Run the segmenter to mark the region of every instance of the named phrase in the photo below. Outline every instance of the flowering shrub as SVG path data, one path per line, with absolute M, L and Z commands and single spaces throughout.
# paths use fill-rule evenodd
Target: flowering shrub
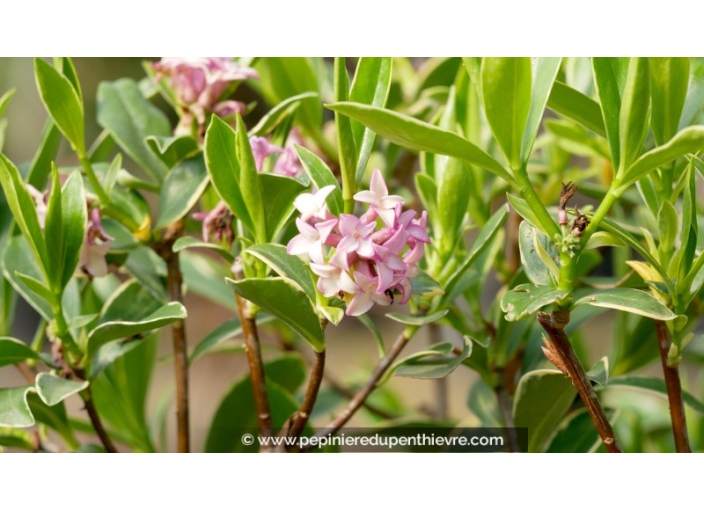
M 14 378 L 0 389 L 0 446 L 34 451 L 307 451 L 352 423 L 394 434 L 413 423 L 453 437 L 465 426 L 496 430 L 504 451 L 689 451 L 704 448 L 700 433 L 704 404 L 692 374 L 701 375 L 702 339 L 697 334 L 704 301 L 703 207 L 697 188 L 703 172 L 704 108 L 701 58 L 433 58 L 420 62 L 402 58 L 169 57 L 144 64 L 145 79 L 99 83 L 96 96 L 99 133 L 91 133 L 85 118 L 89 97 L 70 58 L 34 61 L 37 88 L 48 117 L 35 157 L 23 164 L 4 142 L 5 127 L 17 129 L 9 110 L 13 90 L 0 97 L 0 311 L 0 368 Z M 191 403 L 215 398 L 189 390 L 191 367 L 206 356 L 246 356 L 247 368 L 224 392 L 212 417 L 193 414 Z M 413 402 L 397 393 L 398 380 L 411 377 L 433 385 L 432 403 Z M 17 339 L 16 316 L 20 299 L 39 314 L 35 337 Z M 175 391 L 151 383 L 158 361 L 172 365 Z M 371 370 L 357 359 L 371 338 L 380 353 Z M 348 349 L 343 366 L 325 365 L 329 349 Z M 461 369 L 475 373 L 468 396 L 453 374 Z M 170 339 L 169 356 L 156 359 L 161 337 Z M 225 323 L 213 323 L 212 306 L 231 316 Z M 81 411 L 67 414 L 66 399 L 82 400 Z M 449 399 L 467 402 L 462 412 Z M 175 444 L 168 440 L 168 424 L 175 433 Z M 642 371 L 659 360 L 657 371 Z M 65 140 L 70 156 L 58 150 Z

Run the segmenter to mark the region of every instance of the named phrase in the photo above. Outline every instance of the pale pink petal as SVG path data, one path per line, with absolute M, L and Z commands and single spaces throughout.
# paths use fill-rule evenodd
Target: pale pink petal
M 374 170 L 370 183 L 370 191 L 374 193 L 375 197 L 379 200 L 388 195 L 388 189 L 385 182 L 381 172 L 378 168 Z
M 376 207 L 375 209 L 377 213 L 382 219 L 385 224 L 389 227 L 393 227 L 395 220 L 395 214 L 393 209 L 383 209 Z
M 358 202 L 367 203 L 373 205 L 380 205 L 380 201 L 378 200 L 377 195 L 371 191 L 367 190 L 366 191 L 362 191 L 355 194 L 353 198 Z
M 351 316 L 358 316 L 363 314 L 369 311 L 373 307 L 374 302 L 369 294 L 363 293 L 356 293 L 350 302 L 347 306 L 346 311 L 346 315 Z

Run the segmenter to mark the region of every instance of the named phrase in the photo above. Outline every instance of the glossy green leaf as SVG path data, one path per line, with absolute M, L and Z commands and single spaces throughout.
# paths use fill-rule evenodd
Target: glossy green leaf
M 254 228 L 253 232 L 258 242 L 265 242 L 267 238 L 266 220 L 262 185 L 259 176 L 255 163 L 251 147 L 244 123 L 238 113 L 237 116 L 236 145 L 236 150 L 239 167 L 239 180 L 240 192 L 252 222 Z
M 150 136 L 145 139 L 147 145 L 158 158 L 170 169 L 174 167 L 183 160 L 194 156 L 200 149 L 197 140 L 189 136 L 171 136 L 167 137 L 157 136 Z
M 422 269 L 418 269 L 418 274 L 411 278 L 413 295 L 424 297 L 432 297 L 441 295 L 445 293 L 439 283 L 424 271 Z
M 51 119 L 47 119 L 41 135 L 38 148 L 28 170 L 27 178 L 27 182 L 38 189 L 43 189 L 46 183 L 49 174 L 51 170 L 51 163 L 56 157 L 62 137 L 60 131 Z
M 596 89 L 599 97 L 607 137 L 611 150 L 613 164 L 614 168 L 618 168 L 620 157 L 619 132 L 621 104 L 621 92 L 619 87 L 616 67 L 617 63 L 615 57 L 594 57 L 592 60 Z
M 451 343 L 440 343 L 430 346 L 425 350 L 414 354 L 394 364 L 389 370 L 390 375 L 413 378 L 426 379 L 437 379 L 446 377 L 452 372 L 466 359 L 471 355 L 472 349 L 472 340 L 468 337 L 464 337 L 462 354 L 457 355 L 453 354 L 454 345 Z
M 213 116 L 205 136 L 204 147 L 206 167 L 212 183 L 219 195 L 234 214 L 250 231 L 254 232 L 254 224 L 244 200 L 240 186 L 240 167 L 235 149 L 236 143 L 235 131 L 227 124 L 216 116 Z
M 548 107 L 558 113 L 577 122 L 596 133 L 602 136 L 607 136 L 601 109 L 598 103 L 589 97 L 557 80 L 553 85 L 548 101 Z
M 58 127 L 70 143 L 73 149 L 80 155 L 85 154 L 85 133 L 82 100 L 69 79 L 48 63 L 40 58 L 35 58 L 35 75 L 40 95 L 48 112 Z
M 532 73 L 533 80 L 531 90 L 530 110 L 529 111 L 521 145 L 521 161 L 525 163 L 529 159 L 551 91 L 562 61 L 562 57 L 538 57 L 533 59 L 532 64 L 533 68 Z
M 587 305 L 615 309 L 659 320 L 669 321 L 678 317 L 668 308 L 650 294 L 640 290 L 629 288 L 614 288 L 604 290 L 591 295 L 580 298 L 574 304 L 575 307 L 582 305 Z
M 317 188 L 321 189 L 326 186 L 332 185 L 336 188 L 327 196 L 326 201 L 328 208 L 333 215 L 339 215 L 343 210 L 343 203 L 342 194 L 337 179 L 327 165 L 316 155 L 303 147 L 296 145 L 296 150 L 304 169 Z
M 42 372 L 37 375 L 36 380 L 36 389 L 39 396 L 44 403 L 49 406 L 53 406 L 59 403 L 69 396 L 79 392 L 88 387 L 88 381 L 78 381 L 62 378 L 50 373 Z
M 391 85 L 392 67 L 392 57 L 360 57 L 350 89 L 349 100 L 352 102 L 371 105 L 376 107 L 383 108 L 388 98 Z M 359 182 L 362 178 L 375 142 L 376 134 L 375 132 L 356 121 L 352 121 L 351 126 L 357 152 L 356 182 Z
M 0 154 L 0 181 L 9 207 L 20 230 L 29 243 L 39 265 L 44 273 L 49 266 L 47 250 L 36 210 L 35 204 L 25 185 L 17 168 L 4 155 Z
M 629 64 L 627 79 L 623 92 L 619 120 L 619 152 L 618 169 L 627 169 L 636 159 L 640 153 L 648 131 L 650 108 L 650 98 L 648 62 L 647 57 L 632 57 Z
M 257 442 L 252 445 L 244 445 L 241 440 L 243 432 L 257 433 L 257 415 L 250 376 L 246 374 L 227 391 L 213 417 L 205 443 L 205 452 L 255 452 L 259 450 Z M 276 432 L 281 428 L 294 412 L 298 409 L 298 405 L 292 395 L 305 380 L 306 374 L 305 366 L 299 356 L 289 354 L 264 363 L 264 370 L 266 377 L 266 385 L 270 403 L 272 423 Z
M 667 396 L 667 388 L 664 380 L 658 378 L 638 376 L 622 376 L 611 379 L 608 384 L 609 388 L 616 386 L 625 386 L 650 391 L 661 394 L 665 397 Z M 687 391 L 682 391 L 683 402 L 693 409 L 700 413 L 704 413 L 704 404 Z
M 159 201 L 158 220 L 155 225 L 156 229 L 164 228 L 173 223 L 183 218 L 197 202 L 208 183 L 208 177 L 203 156 L 200 154 L 192 158 L 184 160 L 171 170 L 165 179 L 161 189 Z
M 181 303 L 173 302 L 163 306 L 153 313 L 146 316 L 142 319 L 138 321 L 117 321 L 103 322 L 89 333 L 86 353 L 89 358 L 103 345 L 111 340 L 124 339 L 143 334 L 150 331 L 161 328 L 178 320 L 186 319 L 187 313 L 185 308 Z
M 455 249 L 459 240 L 463 233 L 464 218 L 468 207 L 470 197 L 469 193 L 459 192 L 457 190 L 467 190 L 472 184 L 470 171 L 461 160 L 450 159 L 439 177 L 437 196 L 437 221 L 432 224 L 440 227 L 436 233 L 436 246 L 444 260 L 448 259 Z
M 340 171 L 343 187 L 343 197 L 347 200 L 351 200 L 355 190 L 357 161 L 357 148 L 355 139 L 353 135 L 350 118 L 342 113 L 335 111 L 335 119 L 336 135 L 338 147 L 338 153 L 340 156 Z M 349 85 L 348 76 L 345 63 L 345 57 L 334 57 L 334 78 L 335 102 L 344 102 L 349 100 Z M 350 213 L 353 211 L 346 211 Z
M 446 155 L 460 159 L 483 168 L 501 177 L 508 182 L 512 182 L 513 178 L 501 164 L 477 146 L 453 133 L 404 115 L 392 111 L 361 104 L 347 102 L 328 105 L 329 109 L 344 114 L 361 123 L 392 142 L 408 149 Z
M 559 271 L 555 262 L 554 257 L 559 256 L 553 242 L 551 242 L 547 235 L 537 231 L 535 227 L 527 221 L 522 221 L 519 230 L 519 244 L 522 267 L 531 282 L 537 285 L 555 287 L 559 277 Z
M 203 248 L 212 250 L 216 252 L 220 255 L 231 265 L 234 261 L 234 255 L 221 245 L 212 243 L 207 243 L 198 238 L 188 237 L 181 237 L 173 244 L 173 251 L 176 253 L 182 250 L 190 248 Z
M 529 57 L 485 57 L 482 61 L 481 71 L 482 89 L 482 98 L 487 119 L 495 138 L 505 154 L 511 168 L 515 170 L 521 168 L 521 146 L 531 104 L 531 90 L 532 86 L 531 69 L 531 61 Z
M 501 308 L 505 314 L 505 319 L 510 322 L 522 320 L 538 311 L 542 308 L 553 303 L 567 299 L 570 295 L 570 292 L 559 290 L 551 286 L 539 286 L 531 284 L 522 284 L 505 293 L 501 300 Z
M 690 57 L 690 71 L 688 91 L 680 121 L 679 128 L 681 129 L 696 123 L 698 118 L 701 119 L 702 112 L 704 111 L 704 57 Z
M 63 233 L 61 249 L 63 253 L 62 257 L 63 265 L 61 276 L 61 288 L 64 289 L 75 272 L 79 262 L 85 237 L 87 219 L 86 200 L 81 176 L 78 171 L 74 171 L 65 182 L 61 195 L 62 205 L 61 209 L 62 213 Z
M 650 57 L 649 61 L 652 113 L 651 123 L 653 134 L 658 145 L 662 145 L 670 140 L 677 131 L 687 94 L 690 64 L 689 57 Z
M 269 134 L 288 116 L 294 113 L 303 100 L 317 98 L 318 94 L 315 92 L 308 92 L 290 97 L 282 101 L 273 108 L 265 115 L 259 121 L 249 132 L 249 136 L 265 136 Z
M 103 82 L 99 85 L 97 94 L 98 112 L 97 116 L 99 124 L 108 131 L 117 144 L 155 180 L 161 181 L 168 171 L 167 165 L 147 146 L 146 138 L 151 136 L 162 137 L 171 137 L 171 127 L 166 115 L 150 103 L 142 96 L 137 83 L 130 79 L 123 78 L 114 82 Z
M 0 337 L 0 367 L 22 362 L 23 361 L 29 359 L 39 359 L 39 356 L 27 345 L 19 340 L 8 337 Z
M 547 229 L 543 225 L 528 204 L 523 198 L 507 193 L 507 199 L 511 207 L 523 218 L 541 230 L 543 233 L 547 233 Z
M 46 244 L 56 250 L 53 256 L 48 259 L 50 265 L 46 268 L 49 279 L 49 286 L 54 294 L 59 295 L 61 291 L 62 272 L 64 263 L 63 242 L 63 233 L 64 225 L 62 219 L 62 201 L 61 184 L 59 178 L 58 170 L 54 164 L 52 171 L 52 185 L 50 195 L 49 195 L 45 221 L 45 240 Z
M 52 307 L 43 294 L 27 285 L 26 279 L 18 275 L 27 276 L 40 283 L 46 289 L 46 293 L 50 294 L 44 282 L 44 278 L 34 258 L 28 242 L 23 236 L 16 236 L 10 239 L 4 251 L 2 267 L 3 275 L 11 284 L 14 289 L 46 320 L 53 320 Z
M 267 240 L 271 241 L 275 240 L 280 231 L 287 223 L 295 209 L 293 203 L 297 196 L 306 191 L 306 187 L 299 180 L 286 176 L 274 174 L 260 174 L 259 179 L 261 183 L 262 193 L 266 201 L 265 212 L 266 229 Z
M 447 314 L 447 310 L 441 311 L 425 315 L 413 316 L 396 313 L 390 313 L 386 314 L 387 317 L 397 322 L 409 325 L 418 326 L 426 325 L 437 321 L 443 318 Z
M 508 216 L 508 207 L 501 207 L 492 216 L 482 228 L 477 235 L 469 251 L 458 268 L 449 277 L 444 285 L 444 288 L 446 293 L 443 297 L 442 303 L 447 303 L 455 297 L 454 290 L 458 285 L 466 272 L 490 244 L 495 237 L 500 231 Z M 444 279 L 440 279 L 441 284 Z
M 307 264 L 302 259 L 297 256 L 289 255 L 285 246 L 273 244 L 264 244 L 260 245 L 255 245 L 245 251 L 261 260 L 275 271 L 279 276 L 288 278 L 296 283 L 308 296 L 313 301 L 315 301 L 315 287 Z
M 41 298 L 53 308 L 58 301 L 55 294 L 43 283 L 39 280 L 30 276 L 17 272 L 15 272 L 16 277 L 32 292 Z
M 325 341 L 323 331 L 318 317 L 313 308 L 311 301 L 295 282 L 286 277 L 261 279 L 257 278 L 252 278 L 236 281 L 228 278 L 227 282 L 240 296 L 276 316 L 311 344 L 316 351 L 321 352 L 325 349 Z
M 270 104 L 275 105 L 280 103 L 289 98 L 310 92 L 319 92 L 319 86 L 310 59 L 303 57 L 264 57 L 257 59 L 255 66 L 261 77 L 261 83 L 264 96 Z M 322 106 L 316 97 L 310 97 L 301 101 L 297 114 L 299 121 L 312 136 L 322 128 Z
M 520 379 L 514 399 L 513 415 L 515 427 L 526 427 L 528 431 L 528 452 L 542 452 L 548 439 L 555 430 L 572 404 L 575 399 L 577 392 L 570 380 L 557 370 L 536 370 L 527 373 Z
M 35 420 L 30 410 L 27 400 L 27 396 L 29 392 L 34 391 L 34 387 L 25 386 L 13 388 L 0 388 L 0 427 L 22 428 L 34 425 Z
M 622 192 L 634 183 L 652 171 L 675 160 L 688 154 L 694 154 L 704 149 L 704 126 L 691 126 L 677 133 L 668 143 L 647 152 L 641 156 L 623 173 L 622 184 L 619 189 Z
M 677 237 L 679 222 L 678 214 L 673 204 L 666 200 L 664 200 L 658 213 L 659 239 L 658 249 L 660 254 L 659 260 L 668 260 L 665 255 L 672 252 L 675 247 L 675 242 Z

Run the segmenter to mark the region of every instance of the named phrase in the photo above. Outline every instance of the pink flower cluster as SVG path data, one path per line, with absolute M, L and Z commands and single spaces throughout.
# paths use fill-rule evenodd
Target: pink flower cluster
M 185 111 L 179 129 L 186 132 L 192 124 L 194 115 L 198 124 L 203 126 L 206 112 L 211 112 L 221 117 L 227 117 L 238 112 L 243 114 L 246 106 L 240 102 L 229 100 L 221 101 L 222 96 L 231 83 L 251 78 L 259 78 L 255 70 L 246 67 L 242 67 L 229 57 L 164 57 L 161 61 L 152 64 L 153 69 L 157 72 L 158 81 L 164 76 L 170 77 L 170 84 Z
M 261 172 L 266 158 L 272 154 L 279 154 L 278 158 L 272 170 L 272 173 L 293 177 L 298 177 L 303 173 L 303 169 L 298 158 L 294 148 L 294 144 L 303 145 L 303 141 L 297 131 L 294 128 L 289 135 L 289 138 L 285 147 L 276 146 L 271 143 L 269 139 L 263 137 L 253 136 L 249 139 L 258 172 Z
M 357 193 L 354 197 L 356 201 L 369 205 L 368 211 L 360 217 L 349 214 L 340 214 L 339 218 L 330 213 L 326 204 L 326 197 L 334 190 L 334 186 L 327 186 L 314 193 L 301 194 L 293 204 L 302 215 L 295 221 L 300 233 L 289 242 L 287 249 L 289 254 L 309 257 L 311 270 L 318 276 L 317 288 L 326 297 L 338 296 L 347 302 L 346 314 L 353 316 L 364 314 L 376 303 L 385 306 L 393 304 L 395 292 L 401 294 L 400 304 L 407 303 L 412 293 L 411 277 L 417 273 L 417 265 L 424 253 L 424 245 L 430 242 L 426 229 L 427 211 L 416 220 L 416 212 L 411 210 L 403 211 L 403 197 L 389 194 L 381 172 L 377 168 L 372 175 L 370 190 Z

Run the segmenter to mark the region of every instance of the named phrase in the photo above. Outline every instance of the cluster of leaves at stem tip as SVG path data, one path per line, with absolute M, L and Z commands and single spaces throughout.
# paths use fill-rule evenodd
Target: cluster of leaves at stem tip
M 167 451 L 167 425 L 175 407 L 180 451 L 189 451 L 188 368 L 205 356 L 247 356 L 249 368 L 224 393 L 202 440 L 205 451 L 255 451 L 259 446 L 239 444 L 234 429 L 281 435 L 333 434 L 352 417 L 381 429 L 401 424 L 525 428 L 527 437 L 518 440 L 507 431 L 507 449 L 514 451 L 677 450 L 704 449 L 701 365 L 704 361 L 704 341 L 695 335 L 704 297 L 703 210 L 696 188 L 704 173 L 704 58 L 388 58 L 170 57 L 143 63 L 144 79 L 101 82 L 95 92 L 82 90 L 75 64 L 68 57 L 34 61 L 36 85 L 48 116 L 35 155 L 26 163 L 0 155 L 0 368 L 13 366 L 26 381 L 0 390 L 0 447 L 52 451 Z M 194 294 L 224 309 L 232 316 L 186 348 L 184 295 Z M 433 378 L 437 399 L 418 408 L 385 383 L 392 377 Z M 460 366 L 479 375 L 466 397 L 466 410 L 450 412 L 444 400 L 458 391 L 450 374 Z M 11 337 L 20 298 L 37 311 L 40 320 L 32 343 Z M 177 391 L 151 384 L 156 363 L 174 363 Z M 343 369 L 324 366 L 326 348 L 358 352 Z M 0 95 L 0 151 L 11 124 L 5 116 L 15 90 Z M 379 358 L 373 371 L 358 365 L 368 341 L 375 342 Z M 97 100 L 98 136 L 87 129 L 85 100 Z M 431 338 L 430 346 L 399 356 L 417 333 Z M 160 336 L 173 338 L 174 356 L 157 358 Z M 63 400 L 82 397 L 87 413 L 68 414 Z M 660 358 L 663 377 L 645 377 L 639 371 Z M 393 343 L 386 337 L 395 322 L 403 329 Z M 369 335 L 345 334 L 361 323 Z M 688 385 L 690 370 L 698 370 L 697 386 Z

